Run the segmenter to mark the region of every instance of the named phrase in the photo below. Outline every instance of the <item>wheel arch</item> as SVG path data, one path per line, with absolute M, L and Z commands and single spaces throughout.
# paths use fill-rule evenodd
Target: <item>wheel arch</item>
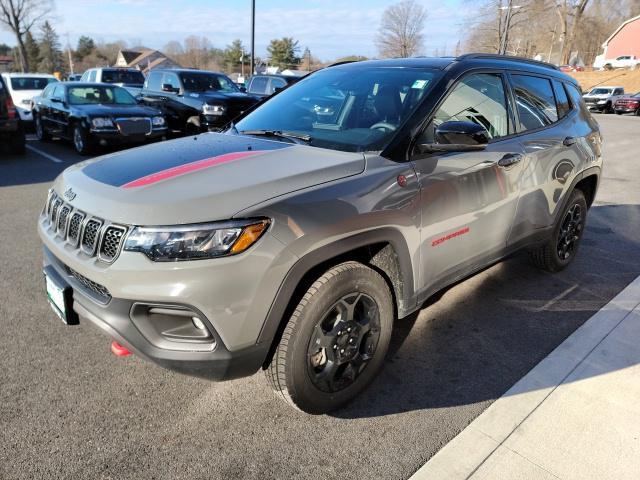
M 401 318 L 413 312 L 417 303 L 414 287 L 412 262 L 408 247 L 400 232 L 391 228 L 385 228 L 352 236 L 324 246 L 310 252 L 299 259 L 289 271 L 279 289 L 266 317 L 257 343 L 268 344 L 269 348 L 263 367 L 268 365 L 279 342 L 289 317 L 308 288 L 322 273 L 336 265 L 348 261 L 357 261 L 372 268 L 382 275 L 389 287 L 393 298 L 395 314 Z

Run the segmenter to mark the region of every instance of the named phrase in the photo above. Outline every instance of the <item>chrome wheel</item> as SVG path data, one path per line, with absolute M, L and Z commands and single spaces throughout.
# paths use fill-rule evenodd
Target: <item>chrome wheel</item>
M 74 145 L 76 149 L 79 153 L 83 152 L 85 147 L 84 140 L 82 133 L 79 127 L 76 127 L 74 130 L 73 139 Z
M 582 207 L 576 203 L 568 210 L 564 217 L 560 228 L 557 245 L 557 251 L 559 259 L 566 262 L 574 253 L 583 230 L 584 218 Z
M 36 136 L 38 140 L 42 140 L 44 137 L 44 133 L 39 114 L 35 114 L 34 117 Z
M 375 353 L 380 336 L 380 317 L 378 305 L 369 295 L 355 292 L 344 296 L 330 308 L 316 325 L 310 340 L 307 353 L 308 361 L 308 371 L 313 384 L 320 390 L 330 393 L 337 392 L 350 386 L 360 376 Z

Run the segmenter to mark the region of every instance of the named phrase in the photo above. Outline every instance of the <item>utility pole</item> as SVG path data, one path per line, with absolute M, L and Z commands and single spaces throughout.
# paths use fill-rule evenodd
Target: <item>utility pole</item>
M 508 6 L 503 7 L 499 7 L 499 10 L 507 10 L 506 18 L 505 23 L 504 32 L 502 36 L 500 48 L 498 53 L 505 56 L 507 47 L 508 39 L 508 34 L 510 26 L 512 14 L 512 10 L 515 9 L 521 8 L 521 6 L 513 6 L 513 0 L 509 0 Z
M 70 74 L 73 75 L 74 73 L 74 66 L 72 58 L 71 48 L 70 43 L 68 31 L 66 35 L 67 39 L 68 61 L 69 61 Z
M 251 0 L 251 46 L 250 69 L 250 76 L 254 75 L 255 63 L 255 0 Z

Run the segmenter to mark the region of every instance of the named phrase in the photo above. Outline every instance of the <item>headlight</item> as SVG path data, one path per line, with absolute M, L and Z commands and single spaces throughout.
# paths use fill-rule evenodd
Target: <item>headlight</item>
M 597 103 L 599 104 L 603 104 L 607 102 L 606 98 L 605 100 L 598 100 Z
M 164 126 L 165 125 L 165 121 L 164 117 L 160 116 L 157 116 L 152 118 L 152 125 L 158 127 Z
M 32 100 L 30 99 L 23 99 L 21 102 L 21 104 L 31 106 Z
M 223 105 L 214 105 L 204 104 L 202 108 L 204 114 L 207 115 L 223 115 L 226 111 L 226 107 Z
M 113 122 L 110 118 L 106 118 L 98 117 L 97 118 L 93 118 L 91 121 L 93 128 L 98 128 L 96 129 L 105 128 L 113 128 L 114 126 Z
M 249 220 L 247 221 L 235 221 L 215 223 L 174 226 L 150 227 L 135 227 L 128 236 L 124 245 L 124 251 L 142 252 L 153 261 L 164 262 L 214 258 L 239 254 L 246 250 L 258 240 L 269 226 L 270 220 Z

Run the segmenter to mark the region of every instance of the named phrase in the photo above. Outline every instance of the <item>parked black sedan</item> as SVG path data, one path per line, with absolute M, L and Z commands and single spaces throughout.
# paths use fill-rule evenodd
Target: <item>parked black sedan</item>
M 90 154 L 98 145 L 102 146 L 118 144 L 138 144 L 162 137 L 166 134 L 167 128 L 165 118 L 158 109 L 138 104 L 136 100 L 126 89 L 114 85 L 95 83 L 64 82 L 51 84 L 39 96 L 34 98 L 33 115 L 37 139 L 44 141 L 57 137 L 69 139 L 80 154 Z
M 184 134 L 193 134 L 211 130 L 219 130 L 231 120 L 260 101 L 260 97 L 243 93 L 228 77 L 221 73 L 186 69 L 153 69 L 148 75 L 139 98 L 144 104 L 159 108 L 165 115 L 170 130 L 175 133 Z

